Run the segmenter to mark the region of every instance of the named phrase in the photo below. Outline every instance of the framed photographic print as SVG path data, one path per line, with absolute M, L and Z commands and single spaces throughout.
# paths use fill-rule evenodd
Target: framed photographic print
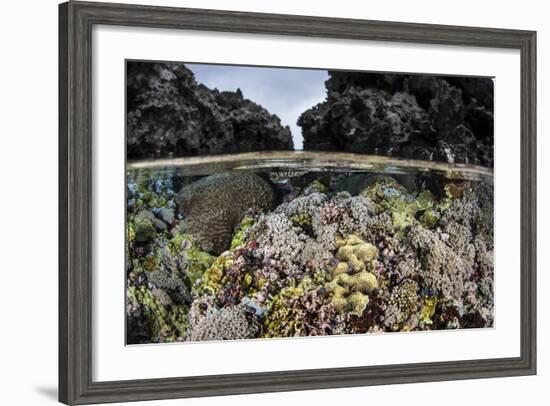
M 527 31 L 98 3 L 70 2 L 60 4 L 60 334 L 60 402 L 71 404 L 158 399 L 536 374 L 535 163 L 535 32 Z

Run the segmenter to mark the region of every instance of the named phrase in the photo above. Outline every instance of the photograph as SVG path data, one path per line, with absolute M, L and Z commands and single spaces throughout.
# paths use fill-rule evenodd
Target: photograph
M 305 337 L 354 334 L 397 333 L 494 327 L 493 114 L 494 82 L 492 77 L 480 77 L 153 61 L 126 60 L 126 344 L 135 344 Z
M 543 157 L 550 149 L 550 81 L 544 77 L 550 66 L 550 21 L 543 2 L 484 2 L 465 0 L 455 7 L 432 0 L 383 2 L 292 0 L 33 0 L 3 2 L 2 83 L 2 262 L 2 325 L 0 406 L 106 405 L 163 406 L 299 406 L 401 404 L 408 406 L 540 405 L 550 392 L 549 312 L 550 220 L 550 160 Z

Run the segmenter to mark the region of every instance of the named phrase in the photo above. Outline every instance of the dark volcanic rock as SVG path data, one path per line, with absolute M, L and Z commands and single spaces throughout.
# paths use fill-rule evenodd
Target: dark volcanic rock
M 305 150 L 332 150 L 376 154 L 417 159 L 468 163 L 487 166 L 493 166 L 493 81 L 488 78 L 437 77 L 433 76 L 385 74 L 333 71 L 326 83 L 328 99 L 303 113 L 297 122 L 302 128 Z
M 223 92 L 212 90 L 201 84 L 197 83 L 192 72 L 180 63 L 163 63 L 129 62 L 127 66 L 127 155 L 129 159 L 188 156 L 267 150 L 288 150 L 294 148 L 289 127 L 283 127 L 278 117 L 271 114 L 261 106 L 243 97 L 240 91 L 232 92 Z

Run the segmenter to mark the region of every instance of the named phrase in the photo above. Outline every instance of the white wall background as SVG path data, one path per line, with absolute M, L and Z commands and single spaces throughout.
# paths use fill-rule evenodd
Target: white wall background
M 57 367 L 57 0 L 28 0 L 16 2 L 6 2 L 0 6 L 2 21 L 0 25 L 0 176 L 0 362 L 1 380 L 0 405 L 44 405 L 56 403 Z M 326 1 L 314 0 L 164 0 L 132 0 L 123 2 L 342 17 L 538 30 L 538 159 L 539 209 L 538 348 L 539 374 L 535 377 L 512 378 L 269 394 L 151 402 L 143 405 L 215 405 L 222 402 L 226 405 L 335 404 L 396 404 L 405 402 L 409 405 L 443 404 L 448 405 L 480 404 L 546 404 L 550 382 L 550 354 L 545 346 L 550 320 L 546 311 L 550 306 L 550 278 L 545 271 L 550 264 L 549 243 L 549 216 L 544 207 L 550 205 L 550 196 L 547 179 L 550 174 L 550 161 L 543 162 L 543 154 L 549 155 L 550 141 L 545 136 L 549 128 L 550 92 L 548 74 L 550 67 L 550 13 L 543 0 L 495 1 L 463 0 L 458 2 L 391 0 L 368 2 L 353 0 Z

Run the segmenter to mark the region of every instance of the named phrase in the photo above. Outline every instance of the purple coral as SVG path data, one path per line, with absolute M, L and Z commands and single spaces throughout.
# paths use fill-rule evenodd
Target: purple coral
M 334 201 L 329 201 L 322 207 L 319 214 L 319 218 L 320 222 L 324 225 L 335 223 L 340 221 L 343 217 L 346 210 L 345 208 L 333 202 Z

